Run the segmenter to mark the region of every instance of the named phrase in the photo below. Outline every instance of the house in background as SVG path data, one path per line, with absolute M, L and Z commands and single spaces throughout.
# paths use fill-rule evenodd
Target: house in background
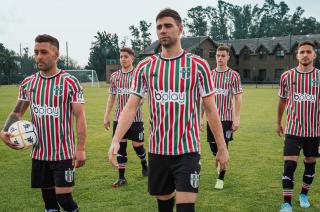
M 216 66 L 215 55 L 217 47 L 221 44 L 226 44 L 230 46 L 230 56 L 229 67 L 239 72 L 243 82 L 246 83 L 258 82 L 267 83 L 277 83 L 279 80 L 281 75 L 284 71 L 296 66 L 297 62 L 296 58 L 297 46 L 299 42 L 307 40 L 313 41 L 316 45 L 316 51 L 318 56 L 315 64 L 316 68 L 320 68 L 320 34 L 313 34 L 309 35 L 297 35 L 277 37 L 256 38 L 231 40 L 215 41 L 210 38 L 205 36 L 195 37 L 183 37 L 181 40 L 183 49 L 198 55 L 207 60 L 212 70 Z M 160 52 L 161 46 L 158 41 L 155 41 L 139 55 L 140 59 Z M 106 74 L 108 83 L 111 72 L 120 69 L 119 61 L 107 61 Z

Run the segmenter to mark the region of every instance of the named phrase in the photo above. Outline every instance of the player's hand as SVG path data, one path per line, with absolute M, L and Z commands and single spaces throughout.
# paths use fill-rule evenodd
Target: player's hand
M 8 146 L 13 149 L 16 149 L 17 150 L 21 148 L 18 148 L 18 145 L 13 143 L 10 140 L 10 136 L 11 138 L 12 134 L 8 132 L 4 132 L 2 129 L 0 132 L 0 139 Z
M 105 118 L 104 122 L 104 126 L 106 130 L 109 130 L 110 128 L 110 122 L 109 118 Z
M 282 128 L 281 124 L 277 124 L 277 128 L 276 131 L 279 136 L 282 137 L 284 133 L 283 126 Z
M 109 149 L 108 153 L 108 157 L 109 161 L 110 162 L 112 166 L 117 167 L 118 167 L 118 162 L 117 164 L 116 158 L 118 151 L 120 147 L 120 146 L 119 142 L 116 142 L 112 141 L 112 142 Z
M 240 121 L 236 119 L 233 121 L 232 127 L 232 131 L 234 132 L 238 130 L 239 129 Z
M 200 131 L 204 131 L 204 123 L 202 117 L 200 120 Z
M 84 149 L 85 148 L 79 147 L 77 147 L 74 158 L 73 164 L 75 168 L 79 168 L 85 165 L 86 157 L 86 153 Z
M 216 156 L 216 160 L 217 162 L 216 164 L 217 166 L 219 162 L 220 167 L 220 171 L 222 170 L 226 170 L 228 164 L 229 158 L 229 154 L 227 149 L 225 148 L 223 149 L 218 149 L 218 151 Z

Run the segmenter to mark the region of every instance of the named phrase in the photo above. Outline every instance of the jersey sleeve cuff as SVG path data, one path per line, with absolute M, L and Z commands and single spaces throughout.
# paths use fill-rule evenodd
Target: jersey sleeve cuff
M 214 94 L 214 91 L 211 92 L 206 94 L 204 94 L 200 97 L 204 98 L 208 97 Z
M 139 93 L 132 91 L 129 93 L 137 96 L 141 98 L 145 97 Z

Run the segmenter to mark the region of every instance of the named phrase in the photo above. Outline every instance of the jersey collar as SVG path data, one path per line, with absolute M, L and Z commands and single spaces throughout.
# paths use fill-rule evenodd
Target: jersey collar
M 59 75 L 62 71 L 60 68 L 59 71 L 55 74 L 51 76 L 46 77 L 46 76 L 41 75 L 40 70 L 39 72 L 39 76 L 44 79 L 50 79 L 55 77 Z
M 166 58 L 161 55 L 163 54 L 159 53 L 160 60 L 161 59 L 166 61 L 170 61 L 178 59 L 182 57 L 185 53 L 185 52 L 182 48 L 182 52 L 178 55 L 174 57 L 170 58 Z

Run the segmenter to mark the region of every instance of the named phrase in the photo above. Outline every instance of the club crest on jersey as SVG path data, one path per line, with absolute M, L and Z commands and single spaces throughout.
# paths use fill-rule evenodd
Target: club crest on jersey
M 65 171 L 65 178 L 66 182 L 70 183 L 73 182 L 74 174 L 74 170 L 71 170 L 69 167 L 69 169 Z
M 195 173 L 190 175 L 190 183 L 193 188 L 198 188 L 199 186 L 200 176 L 196 171 Z
M 55 86 L 53 90 L 54 95 L 57 96 L 61 96 L 63 93 L 63 86 L 58 85 L 60 86 Z
M 181 67 L 179 71 L 179 75 L 181 79 L 186 79 L 190 78 L 191 72 L 189 67 Z
M 318 87 L 319 85 L 319 80 L 316 79 L 311 81 L 312 83 L 313 88 L 314 87 Z

